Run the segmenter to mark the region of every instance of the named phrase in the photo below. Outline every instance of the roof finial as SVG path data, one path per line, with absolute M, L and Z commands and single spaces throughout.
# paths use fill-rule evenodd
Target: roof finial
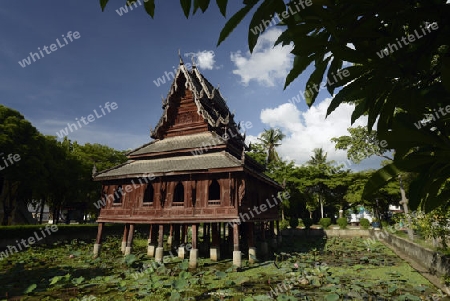
M 191 57 L 192 64 L 192 68 L 196 68 L 195 56 L 193 53 Z
M 183 65 L 184 63 L 182 59 L 181 53 L 180 49 L 178 49 L 178 53 L 180 60 L 180 65 Z

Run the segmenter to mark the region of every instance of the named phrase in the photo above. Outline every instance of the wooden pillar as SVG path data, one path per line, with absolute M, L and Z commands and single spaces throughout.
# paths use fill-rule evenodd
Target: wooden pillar
M 186 226 L 185 224 L 181 224 L 181 244 L 185 244 L 186 243 L 187 235 Z
M 164 248 L 163 247 L 164 231 L 164 225 L 162 224 L 159 225 L 158 240 L 158 247 Z
M 265 222 L 261 222 L 260 224 L 261 230 L 261 235 L 262 241 L 265 241 L 266 240 L 265 235 Z
M 265 222 L 261 222 L 261 236 L 262 240 L 261 245 L 261 255 L 265 256 L 266 255 L 268 254 L 268 244 L 266 240 L 265 231 Z
M 129 224 L 125 224 L 124 226 L 124 230 L 122 240 L 121 247 L 121 251 L 124 255 L 126 247 L 127 243 L 127 239 L 129 230 Z
M 103 227 L 104 223 L 102 222 L 98 224 L 98 230 L 96 239 L 96 243 L 94 245 L 94 249 L 93 254 L 94 252 L 94 257 L 98 257 L 100 255 L 101 251 L 101 247 L 102 237 Z
M 270 221 L 270 231 L 271 245 L 274 249 L 275 248 L 277 244 L 277 240 L 275 234 L 275 223 L 274 221 Z
M 248 224 L 247 222 L 247 231 L 248 247 L 250 248 L 255 246 L 254 241 L 254 224 L 253 222 L 249 222 Z
M 277 243 L 281 243 L 282 241 L 282 235 L 280 231 L 279 222 L 279 220 L 276 220 L 276 229 L 277 239 Z
M 154 224 L 153 226 L 152 224 L 152 230 L 151 243 L 155 245 L 156 247 L 158 243 L 158 236 L 159 226 L 158 224 Z
M 173 224 L 170 224 L 169 233 L 168 240 L 167 242 L 169 246 L 172 246 L 173 238 Z
M 154 257 L 155 255 L 156 244 L 154 243 L 156 234 L 155 231 L 156 225 L 150 224 L 149 234 L 147 250 L 147 255 L 151 257 Z
M 125 255 L 127 255 L 131 254 L 132 245 L 134 232 L 134 224 L 130 224 L 127 238 L 127 242 L 125 250 Z
M 270 238 L 274 238 L 275 233 L 274 232 L 274 221 L 270 221 Z
M 164 225 L 162 224 L 159 225 L 158 238 L 158 247 L 156 248 L 155 257 L 155 261 L 158 262 L 162 262 L 163 258 L 163 254 L 164 250 L 163 245 Z
M 233 250 L 235 251 L 239 251 L 239 226 L 236 222 L 234 225 L 233 223 Z
M 175 224 L 174 227 L 174 233 L 173 242 L 174 246 L 178 247 L 180 243 L 180 229 L 181 225 L 179 224 Z
M 220 260 L 220 223 L 212 223 L 211 229 L 212 231 L 212 241 L 210 249 L 210 259 L 214 261 L 216 261 Z
M 207 228 L 207 223 L 205 223 L 207 222 L 203 223 L 203 242 L 206 242 L 206 238 L 208 237 Z
M 197 249 L 197 237 L 198 233 L 197 228 L 197 224 L 192 224 L 192 249 Z

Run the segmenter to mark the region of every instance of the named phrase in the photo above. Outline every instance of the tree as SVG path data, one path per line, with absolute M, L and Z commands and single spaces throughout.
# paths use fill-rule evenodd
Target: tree
M 353 163 L 357 164 L 361 162 L 361 161 L 374 155 L 384 158 L 391 161 L 394 160 L 386 154 L 389 151 L 388 146 L 386 141 L 378 141 L 376 131 L 368 131 L 367 127 L 363 126 L 359 126 L 357 127 L 351 127 L 346 130 L 350 133 L 350 136 L 345 135 L 345 136 L 336 137 L 331 139 L 332 142 L 336 143 L 335 148 L 340 150 L 344 150 L 347 152 L 347 156 Z
M 263 146 L 267 152 L 266 163 L 268 164 L 275 161 L 279 161 L 280 159 L 278 153 L 277 153 L 275 148 L 281 144 L 282 139 L 286 136 L 282 133 L 280 129 L 275 129 L 271 128 L 268 130 L 264 130 L 264 131 L 258 139 L 260 140 Z
M 41 213 L 46 204 L 52 208 L 54 222 L 58 223 L 61 210 L 64 206 L 77 204 L 81 207 L 93 208 L 94 201 L 98 200 L 100 192 L 100 183 L 92 181 L 92 169 L 95 162 L 99 169 L 106 169 L 126 161 L 127 159 L 123 151 L 118 151 L 106 146 L 95 144 L 80 145 L 76 142 L 72 142 L 66 138 L 62 141 L 57 141 L 55 136 L 43 136 L 19 112 L 0 105 L 0 148 L 3 152 L 0 156 L 0 203 L 2 215 L 0 216 L 2 225 L 8 225 L 18 223 L 28 223 L 32 221 L 30 215 L 28 220 L 22 217 L 28 214 L 27 205 L 31 203 L 39 206 Z
M 28 222 L 25 220 L 19 220 L 21 216 L 20 212 L 26 204 L 26 200 L 31 200 L 33 196 L 33 189 L 38 188 L 42 178 L 45 174 L 43 171 L 43 159 L 42 155 L 43 137 L 19 112 L 0 105 L 0 149 L 3 151 L 0 154 L 0 202 L 3 214 L 1 224 L 6 225 L 19 222 Z
M 308 192 L 313 193 L 313 198 L 318 200 L 318 204 L 320 205 L 321 215 L 322 219 L 324 216 L 324 211 L 323 204 L 325 200 L 325 194 L 328 192 L 327 181 L 330 177 L 336 170 L 332 165 L 335 161 L 327 161 L 327 153 L 324 153 L 322 148 L 316 148 L 313 150 L 314 156 L 311 156 L 311 159 L 306 163 L 312 168 L 312 172 L 314 175 L 311 179 L 311 184 L 308 188 Z
M 380 187 L 403 171 L 420 173 L 410 197 L 413 204 L 430 210 L 450 200 L 450 188 L 447 180 L 450 176 L 450 162 L 445 159 L 450 150 L 449 116 L 443 110 L 450 101 L 450 46 L 448 40 L 450 33 L 450 6 L 446 0 L 393 0 L 363 1 L 341 0 L 319 0 L 303 2 L 290 1 L 286 3 L 282 0 L 251 0 L 243 2 L 243 7 L 228 20 L 219 36 L 218 45 L 223 42 L 251 10 L 257 6 L 250 21 L 248 35 L 248 46 L 252 52 L 259 37 L 268 28 L 263 26 L 276 15 L 281 19 L 280 27 L 285 28 L 275 44 L 293 45 L 294 60 L 292 69 L 286 77 L 285 88 L 302 73 L 310 72 L 306 84 L 305 97 L 307 105 L 313 105 L 321 87 L 325 86 L 333 98 L 327 113 L 331 114 L 340 104 L 349 103 L 356 105 L 351 118 L 352 123 L 361 116 L 368 115 L 367 127 L 370 131 L 377 120 L 378 138 L 388 142 L 390 148 L 395 150 L 394 161 L 373 175 L 367 186 L 368 193 Z M 185 0 L 180 2 L 186 18 L 200 9 L 203 13 L 208 9 L 210 1 Z M 154 0 L 144 1 L 144 8 L 153 18 L 155 10 Z M 427 119 L 435 118 L 433 127 L 424 128 L 418 122 L 424 119 L 424 114 L 428 114 Z M 222 15 L 226 15 L 228 1 L 216 1 Z M 109 0 L 99 0 L 103 10 Z M 263 29 L 255 34 L 254 27 Z

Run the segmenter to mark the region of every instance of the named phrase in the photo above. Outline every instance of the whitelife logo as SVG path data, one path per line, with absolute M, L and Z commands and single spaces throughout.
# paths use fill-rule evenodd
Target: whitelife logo
M 33 234 L 35 235 L 29 237 L 27 240 L 23 239 L 19 242 L 20 241 L 16 240 L 16 246 L 7 246 L 7 250 L 0 252 L 0 260 L 2 260 L 15 253 L 22 251 L 22 247 L 27 248 L 46 237 L 52 234 L 53 233 L 58 231 L 58 229 L 57 225 L 47 225 L 46 224 L 45 229 L 39 228 L 41 236 L 40 237 L 38 233 L 36 230 Z
M 420 26 L 420 29 L 423 34 L 421 36 L 417 29 L 412 32 L 415 34 L 408 34 L 408 35 L 401 38 L 401 43 L 398 38 L 396 38 L 397 44 L 393 44 L 389 43 L 384 49 L 378 52 L 377 53 L 378 57 L 381 59 L 388 56 L 399 49 L 399 47 L 403 49 L 402 42 L 404 46 L 406 46 L 415 41 L 425 36 L 433 30 L 437 30 L 439 25 L 435 22 L 424 27 Z
M 306 91 L 299 90 L 299 93 L 287 101 L 295 106 L 295 103 L 300 103 L 303 98 L 304 101 L 307 97 L 311 97 L 313 94 L 313 90 L 315 90 L 318 94 L 322 89 L 326 88 L 327 83 L 329 84 L 327 85 L 332 85 L 338 82 L 337 76 L 340 80 L 342 80 L 350 75 L 350 72 L 346 69 L 337 72 L 337 74 L 331 74 L 333 78 L 334 79 L 330 79 L 330 77 L 327 77 L 327 81 L 321 82 L 319 85 L 315 84 L 314 85 L 309 87 Z
M 44 50 L 46 54 L 50 54 L 53 52 L 57 51 L 59 49 L 64 47 L 70 43 L 66 40 L 69 39 L 71 43 L 75 40 L 79 39 L 81 37 L 79 32 L 77 31 L 73 32 L 69 31 L 66 36 L 62 35 L 63 41 L 64 39 L 65 44 L 62 44 L 59 39 L 58 37 L 56 40 L 57 44 L 51 44 L 48 48 L 45 44 L 42 50 L 39 46 L 38 48 L 38 52 L 40 53 L 36 53 L 30 52 L 29 56 L 21 61 L 18 62 L 21 67 L 24 68 L 37 60 L 38 60 L 44 57 L 44 55 L 43 50 Z
M 111 112 L 111 110 L 115 110 L 119 107 L 118 106 L 116 102 L 111 102 L 113 103 L 106 102 L 103 108 L 101 105 L 99 106 L 103 115 L 99 115 L 96 109 L 93 110 L 94 114 L 89 114 L 86 119 L 83 115 L 78 121 L 78 118 L 75 118 L 77 124 L 73 123 L 67 123 L 68 126 L 58 132 L 56 132 L 56 135 L 61 139 L 69 134 L 69 129 L 71 133 L 83 127 L 80 121 L 85 125 L 89 125 L 88 124 L 93 122 L 97 119 L 101 118 L 106 115 L 106 114 Z M 104 109 L 106 109 L 107 113 L 106 113 Z M 78 123 L 78 128 L 77 126 Z
M 292 3 L 295 5 L 296 11 L 293 10 L 292 6 L 289 6 L 287 11 L 283 11 L 281 15 L 281 19 L 277 13 L 273 17 L 273 21 L 269 20 L 263 20 L 261 24 L 250 29 L 253 34 L 255 35 L 260 33 L 267 29 L 267 28 L 275 25 L 281 22 L 288 17 L 296 14 L 302 10 L 300 9 L 304 9 L 312 5 L 312 0 L 299 0 L 295 2 Z
M 4 164 L 3 167 L 1 161 L 0 163 L 0 171 L 3 170 L 17 162 L 21 160 L 21 159 L 19 154 L 14 154 L 14 155 L 10 153 L 10 155 L 9 153 L 6 159 L 2 156 L 3 164 Z M 0 153 L 0 155 L 2 155 L 4 154 L 2 153 Z M 9 160 L 9 165 L 8 163 Z
M 121 198 L 135 189 L 139 188 L 142 185 L 147 184 L 151 181 L 152 181 L 156 178 L 154 174 L 149 174 L 139 178 L 138 177 L 139 184 L 135 184 L 134 179 L 130 181 L 132 185 L 125 185 L 125 193 L 121 187 L 113 192 L 114 193 L 107 195 L 106 193 L 101 199 L 97 201 L 94 205 L 97 209 L 100 209 L 106 205 L 107 201 L 114 201 L 114 199 L 119 199 Z

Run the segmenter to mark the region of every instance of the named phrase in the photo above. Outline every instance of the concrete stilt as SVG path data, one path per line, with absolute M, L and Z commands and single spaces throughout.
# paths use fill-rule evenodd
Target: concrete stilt
M 132 247 L 128 247 L 128 245 L 125 249 L 125 251 L 124 255 L 130 255 L 131 253 L 131 251 Z
M 125 250 L 127 242 L 126 241 L 122 241 L 121 244 L 121 251 L 124 255 L 125 251 Z
M 233 251 L 233 266 L 239 267 L 239 269 L 242 265 L 242 256 L 241 251 Z
M 98 226 L 98 230 L 96 239 L 96 243 L 94 245 L 94 249 L 93 254 L 94 252 L 94 257 L 97 258 L 100 254 L 101 250 L 102 234 L 103 227 L 104 223 L 99 223 Z
M 184 246 L 180 246 L 178 249 L 178 257 L 182 259 L 186 258 L 185 257 L 185 248 Z
M 163 260 L 163 254 L 164 250 L 163 247 L 157 247 L 156 250 L 155 257 L 155 261 L 158 262 L 162 262 Z
M 250 247 L 249 250 L 249 263 L 255 263 L 256 259 L 256 248 L 254 247 Z
M 155 255 L 156 246 L 153 244 L 149 244 L 147 250 L 147 255 L 150 257 L 154 257 Z
M 172 246 L 173 240 L 173 236 L 168 236 L 167 240 L 167 244 L 170 246 Z
M 93 252 L 95 257 L 98 257 L 100 255 L 101 249 L 101 244 L 99 244 L 95 243 L 94 246 L 94 250 Z
M 211 247 L 210 250 L 210 258 L 212 261 L 216 261 L 220 260 L 220 248 L 216 247 Z
M 191 249 L 190 253 L 189 264 L 189 268 L 196 268 L 197 266 L 198 253 L 198 249 Z

